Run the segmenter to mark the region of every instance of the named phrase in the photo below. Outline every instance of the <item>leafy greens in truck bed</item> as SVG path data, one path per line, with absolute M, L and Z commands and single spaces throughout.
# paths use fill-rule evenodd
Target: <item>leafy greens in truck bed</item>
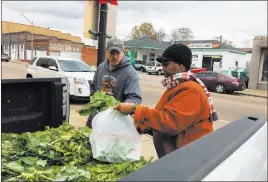
M 152 160 L 145 161 L 142 157 L 140 161 L 132 163 L 128 161 L 118 164 L 111 164 L 100 162 L 94 159 L 93 159 L 89 141 L 89 137 L 91 130 L 87 127 L 76 129 L 69 124 L 65 123 L 58 128 L 49 128 L 47 127 L 45 131 L 40 131 L 32 133 L 27 132 L 19 135 L 20 134 L 5 133 L 1 134 L 2 138 L 2 151 L 1 155 L 2 159 L 2 180 L 5 181 L 98 181 L 114 181 L 119 179 L 126 175 L 139 169 Z

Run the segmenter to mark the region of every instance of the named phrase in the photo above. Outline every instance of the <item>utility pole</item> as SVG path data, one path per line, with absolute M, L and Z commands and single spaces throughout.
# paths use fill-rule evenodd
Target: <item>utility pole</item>
M 33 21 L 30 21 L 25 15 L 21 14 L 19 15 L 21 15 L 30 23 L 32 27 L 31 36 L 31 60 L 33 57 Z
M 102 3 L 100 6 L 100 11 L 99 28 L 99 32 L 92 30 L 87 31 L 91 34 L 93 34 L 98 37 L 98 48 L 97 63 L 97 67 L 103 62 L 105 58 L 105 54 L 106 38 L 111 38 L 112 36 L 106 34 L 107 20 L 107 14 L 108 8 L 107 1 L 106 3 Z
M 99 30 L 98 47 L 98 54 L 97 63 L 97 67 L 104 61 L 105 57 L 105 53 L 106 37 L 107 18 L 107 13 L 108 7 L 106 2 L 105 4 L 101 4 L 100 9 L 100 13 Z

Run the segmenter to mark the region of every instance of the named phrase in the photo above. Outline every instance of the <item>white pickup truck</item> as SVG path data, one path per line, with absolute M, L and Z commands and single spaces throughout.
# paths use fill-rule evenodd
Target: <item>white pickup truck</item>
M 141 169 L 124 177 L 119 181 L 267 181 L 267 122 L 257 116 L 245 116 L 240 119 L 232 122 L 224 127 L 213 132 L 155 161 Z M 63 78 L 34 78 L 28 79 L 2 80 L 2 119 L 1 128 L 2 132 L 31 132 L 41 130 L 47 125 L 54 127 L 61 125 L 64 120 L 69 120 L 69 88 L 68 81 Z

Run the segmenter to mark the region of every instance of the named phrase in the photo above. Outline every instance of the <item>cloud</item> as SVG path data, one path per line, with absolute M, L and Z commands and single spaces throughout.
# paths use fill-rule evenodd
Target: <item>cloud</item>
M 193 31 L 196 39 L 212 39 L 213 37 L 222 35 L 224 39 L 234 40 L 237 42 L 241 42 L 245 39 L 252 40 L 255 35 L 262 34 L 267 34 L 267 2 L 254 2 L 246 1 L 232 2 L 228 1 L 224 2 L 211 2 L 213 1 L 206 2 L 202 1 L 200 2 L 196 1 L 186 2 L 179 1 L 167 2 L 155 2 L 151 1 L 144 2 L 140 1 L 134 2 L 125 2 L 121 1 L 118 11 L 118 25 L 123 25 L 119 29 L 117 26 L 117 33 L 123 36 L 129 35 L 132 27 L 128 25 L 140 24 L 143 22 L 152 22 L 156 28 L 163 28 L 168 34 L 173 29 L 177 27 L 188 27 Z
M 3 1 L 3 4 L 2 4 L 5 9 L 7 8 L 15 12 L 26 13 L 38 14 L 42 14 L 44 15 L 43 19 L 44 18 L 48 15 L 65 18 L 73 18 L 71 19 L 78 18 L 82 18 L 84 14 L 84 3 L 81 2 L 83 1 L 63 1 L 65 2 L 59 1 L 29 1 L 31 2 L 23 1 L 15 1 L 17 2 L 9 1 Z
M 252 41 L 253 37 L 257 35 L 263 35 L 267 34 L 267 1 L 261 1 L 188 1 L 119 1 L 117 13 L 117 37 L 127 37 L 130 33 L 133 26 L 146 22 L 152 22 L 156 29 L 163 28 L 165 32 L 169 34 L 172 29 L 179 27 L 187 27 L 192 30 L 196 39 L 212 39 L 213 37 L 222 35 L 224 39 L 231 40 L 238 43 L 247 40 Z M 7 1 L 2 1 L 2 20 L 23 23 L 28 23 L 26 19 L 18 14 L 22 13 L 25 15 L 38 26 L 48 27 L 77 35 L 82 36 L 83 32 L 84 1 Z
M 24 1 L 18 2 L 20 1 L 4 1 L 2 5 L 2 20 L 27 24 L 29 23 L 24 17 L 19 14 L 23 13 L 29 20 L 34 22 L 34 25 L 58 30 L 63 32 L 70 33 L 74 35 L 82 36 L 84 19 L 84 4 L 79 1 L 75 2 L 67 1 L 32 1 L 28 2 Z

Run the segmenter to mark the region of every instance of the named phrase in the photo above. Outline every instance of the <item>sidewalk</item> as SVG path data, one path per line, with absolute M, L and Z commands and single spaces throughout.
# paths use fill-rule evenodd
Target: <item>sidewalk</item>
M 237 92 L 237 93 L 245 95 L 253 96 L 258 97 L 267 98 L 268 92 L 268 91 L 264 90 L 259 90 L 249 89 L 245 89 L 247 90 Z
M 268 91 L 264 90 L 257 90 L 251 89 L 247 89 L 243 91 L 240 91 L 234 92 L 234 94 L 238 94 L 251 96 L 264 98 L 268 98 Z M 160 83 L 159 85 L 148 83 L 144 84 L 143 84 L 140 86 L 144 89 L 151 88 L 149 89 L 153 88 L 158 91 L 164 92 L 165 90 L 165 88 L 161 87 Z M 215 94 L 217 94 L 216 92 Z

